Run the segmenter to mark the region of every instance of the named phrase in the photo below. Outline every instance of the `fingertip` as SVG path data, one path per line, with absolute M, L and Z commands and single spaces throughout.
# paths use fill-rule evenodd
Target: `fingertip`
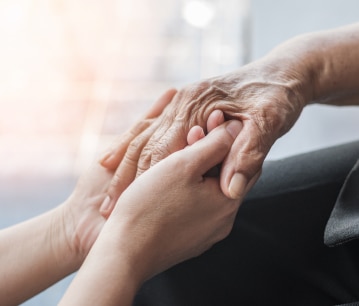
M 175 95 L 177 94 L 178 90 L 175 88 L 169 88 L 163 95 L 161 98 L 165 101 L 167 102 L 165 102 L 166 106 L 169 102 L 171 102 Z
M 233 138 L 234 140 L 237 137 L 241 130 L 243 126 L 242 122 L 237 120 L 230 120 L 226 126 L 226 129 L 228 132 Z
M 112 155 L 112 151 L 108 151 L 103 154 L 102 155 L 99 159 L 98 161 L 102 166 L 106 166 L 107 165 L 107 161 L 110 157 Z
M 207 120 L 207 129 L 208 133 L 212 131 L 215 128 L 224 123 L 224 113 L 220 110 L 217 109 L 217 110 L 212 111 Z
M 113 152 L 109 152 L 105 154 L 100 158 L 99 162 L 101 166 L 109 170 L 113 170 L 117 168 L 119 162 L 114 153 Z
M 223 163 L 220 172 L 220 186 L 223 193 L 227 198 L 233 199 L 237 200 L 241 198 L 246 188 L 246 181 L 240 173 L 234 171 L 231 166 L 232 162 L 228 161 L 228 155 L 226 159 Z
M 230 180 L 228 187 L 228 193 L 231 199 L 238 199 L 243 198 L 247 185 L 248 182 L 246 177 L 242 174 L 237 172 L 236 174 L 235 172 Z
M 239 121 L 233 120 L 225 123 L 215 129 L 205 137 L 204 137 L 203 141 L 199 141 L 189 148 L 193 155 L 192 160 L 199 164 L 198 169 L 201 174 L 204 174 L 208 172 L 208 170 L 221 163 L 225 160 L 227 155 L 230 151 L 234 141 L 234 137 L 233 136 L 240 132 L 242 125 Z M 223 187 L 222 190 L 226 190 Z M 190 141 L 191 144 L 191 138 Z
M 178 90 L 177 89 L 173 87 L 173 88 L 168 89 L 168 95 L 174 96 L 177 92 Z
M 192 145 L 193 144 L 199 140 L 205 137 L 205 134 L 203 128 L 199 126 L 195 126 L 191 128 L 187 135 L 187 141 L 188 145 Z

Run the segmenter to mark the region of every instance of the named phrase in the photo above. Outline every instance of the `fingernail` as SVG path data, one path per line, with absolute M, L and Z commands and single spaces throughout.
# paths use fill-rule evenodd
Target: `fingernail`
M 214 111 L 216 112 L 217 122 L 220 124 L 222 124 L 224 120 L 224 115 L 223 111 L 219 110 Z
M 106 196 L 106 197 L 101 205 L 100 210 L 101 212 L 105 212 L 109 210 L 111 201 L 111 198 L 108 196 Z
M 242 127 L 242 123 L 240 121 L 236 120 L 231 120 L 227 126 L 226 125 L 226 130 L 230 133 L 233 138 L 236 138 L 240 131 Z
M 243 196 L 247 185 L 247 180 L 244 175 L 243 175 L 239 173 L 235 173 L 232 177 L 228 189 L 230 197 L 234 199 L 237 199 Z

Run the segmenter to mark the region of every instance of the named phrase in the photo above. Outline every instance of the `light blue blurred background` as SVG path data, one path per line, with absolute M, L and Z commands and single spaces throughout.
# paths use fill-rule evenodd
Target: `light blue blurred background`
M 296 0 L 206 1 L 222 14 L 213 18 L 213 23 L 199 29 L 187 24 L 181 13 L 183 7 L 191 1 L 137 1 L 124 0 L 120 1 L 98 1 L 98 7 L 116 7 L 127 23 L 118 25 L 118 32 L 114 31 L 116 24 L 106 25 L 108 10 L 95 10 L 88 21 L 92 25 L 91 18 L 100 19 L 99 26 L 108 39 L 100 42 L 109 47 L 105 51 L 94 48 L 93 53 L 79 53 L 85 64 L 76 70 L 76 90 L 83 89 L 80 93 L 68 89 L 66 83 L 49 92 L 43 100 L 54 100 L 58 92 L 71 92 L 54 106 L 36 104 L 39 110 L 46 106 L 47 114 L 39 112 L 38 122 L 43 122 L 42 117 L 55 116 L 51 111 L 60 105 L 62 111 L 57 127 L 43 123 L 33 130 L 34 144 L 38 148 L 32 151 L 31 142 L 22 147 L 23 140 L 30 136 L 24 131 L 12 128 L 6 120 L 17 116 L 20 108 L 10 108 L 9 103 L 16 105 L 18 99 L 12 95 L 5 96 L 10 103 L 0 102 L 0 111 L 3 115 L 0 122 L 0 156 L 3 172 L 0 176 L 0 228 L 5 227 L 34 216 L 59 204 L 69 195 L 74 186 L 76 178 L 98 152 L 97 148 L 107 144 L 114 135 L 122 131 L 137 118 L 139 113 L 168 86 L 180 86 L 198 79 L 231 70 L 248 61 L 261 57 L 278 44 L 298 34 L 335 27 L 358 21 L 359 2 L 355 0 Z M 306 108 L 301 117 L 292 130 L 277 142 L 270 153 L 268 158 L 278 158 L 330 145 L 358 139 L 359 123 L 359 109 L 354 107 L 343 108 L 313 105 Z M 55 305 L 72 279 L 69 277 L 23 305 Z M 142 48 L 140 42 L 149 37 L 144 24 L 142 30 L 138 30 L 140 20 L 147 20 L 159 20 L 156 25 L 149 29 L 154 37 L 149 48 Z M 69 108 L 78 108 L 70 125 L 60 120 L 63 116 L 69 118 Z M 64 12 L 72 5 L 70 1 L 59 1 Z M 77 10 L 87 5 L 87 1 L 78 1 Z M 142 18 L 128 17 L 128 12 L 137 13 Z M 171 3 L 173 10 L 160 10 L 161 5 L 168 7 Z M 60 84 L 61 76 L 54 76 L 54 84 Z M 190 54 L 182 64 L 181 53 Z M 70 30 L 76 31 L 78 25 L 70 23 Z M 114 42 L 119 41 L 123 44 L 126 37 L 126 49 Z M 69 58 L 67 51 L 60 58 Z M 20 6 L 25 5 L 25 1 L 17 1 Z M 84 49 L 92 43 L 86 40 Z M 88 98 L 88 90 L 95 98 Z M 76 61 L 67 63 L 71 68 Z M 131 35 L 131 25 L 136 35 Z M 122 58 L 114 57 L 121 52 Z M 99 39 L 95 32 L 93 40 Z M 38 100 L 35 94 L 33 104 Z M 217 53 L 206 52 L 213 49 Z M 53 69 L 61 70 L 57 65 Z M 77 35 L 84 35 L 79 30 Z M 170 65 L 177 60 L 177 65 Z M 65 125 L 70 130 L 63 130 Z M 51 145 L 46 145 L 51 138 Z M 126 111 L 126 119 L 122 114 Z M 141 11 L 141 2 L 144 6 Z

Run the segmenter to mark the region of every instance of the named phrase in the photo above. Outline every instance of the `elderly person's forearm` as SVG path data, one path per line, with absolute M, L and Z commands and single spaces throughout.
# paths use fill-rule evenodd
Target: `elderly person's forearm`
M 295 68 L 298 74 L 299 78 L 304 78 L 302 81 L 302 93 L 307 99 L 306 103 L 317 103 L 343 105 L 358 105 L 359 99 L 359 23 L 331 30 L 324 31 L 306 34 L 296 37 L 280 45 L 269 53 L 264 59 L 268 63 L 272 63 L 278 72 Z
M 234 118 L 242 121 L 243 128 L 233 145 L 222 167 L 221 174 L 221 188 L 228 197 L 242 199 L 260 175 L 263 162 L 271 147 L 277 139 L 290 130 L 307 104 L 314 103 L 346 104 L 358 104 L 359 72 L 359 23 L 342 28 L 302 35 L 288 41 L 277 47 L 266 56 L 233 72 L 192 84 L 179 91 L 173 99 L 174 100 L 157 119 L 153 121 L 150 128 L 138 135 L 131 143 L 122 161 L 117 172 L 118 177 L 126 176 L 126 173 L 135 173 L 132 180 L 162 159 L 186 145 L 186 135 L 193 125 L 200 125 L 206 132 L 206 123 L 211 113 L 216 110 L 222 111 L 227 119 Z M 126 186 L 113 183 L 109 193 L 112 198 L 117 198 Z

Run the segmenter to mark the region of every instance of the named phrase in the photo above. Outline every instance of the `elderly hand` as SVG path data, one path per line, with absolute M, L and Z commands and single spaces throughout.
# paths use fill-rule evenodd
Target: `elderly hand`
M 339 105 L 357 105 L 359 93 L 357 76 L 359 69 L 358 61 L 359 23 L 332 30 L 307 34 L 296 37 L 280 45 L 263 58 L 226 75 L 202 81 L 181 90 L 175 97 L 173 102 L 160 117 L 153 122 L 150 128 L 138 134 L 131 143 L 116 173 L 116 177 L 120 178 L 129 173 L 134 178 L 171 153 L 185 146 L 187 133 L 192 126 L 199 125 L 204 128 L 209 115 L 214 109 L 224 111 L 226 119 L 237 118 L 243 122 L 243 129 L 237 138 L 223 166 L 221 177 L 221 187 L 225 194 L 233 198 L 242 198 L 258 177 L 265 157 L 276 139 L 288 131 L 297 119 L 305 105 L 314 102 Z M 109 191 L 110 197 L 116 199 L 127 186 L 118 183 L 116 179 Z M 106 166 L 106 159 L 102 164 Z
M 151 126 L 141 133 L 130 143 L 127 151 L 116 173 L 116 178 L 109 191 L 110 197 L 115 201 L 133 179 L 170 154 L 181 149 L 187 144 L 186 139 L 187 134 L 191 127 L 198 125 L 208 131 L 211 127 L 206 126 L 207 121 L 212 122 L 218 120 L 209 117 L 214 110 L 219 110 L 224 113 L 226 119 L 237 119 L 243 122 L 243 129 L 236 139 L 223 165 L 221 176 L 221 188 L 226 195 L 232 198 L 241 199 L 259 176 L 264 159 L 275 140 L 289 130 L 298 117 L 308 99 L 303 87 L 305 77 L 290 69 L 285 69 L 274 65 L 270 58 L 246 66 L 235 72 L 223 76 L 202 81 L 193 85 L 188 86 L 177 93 L 172 102 L 165 110 L 160 117 L 153 122 Z M 123 178 L 129 176 L 130 178 L 124 185 Z

